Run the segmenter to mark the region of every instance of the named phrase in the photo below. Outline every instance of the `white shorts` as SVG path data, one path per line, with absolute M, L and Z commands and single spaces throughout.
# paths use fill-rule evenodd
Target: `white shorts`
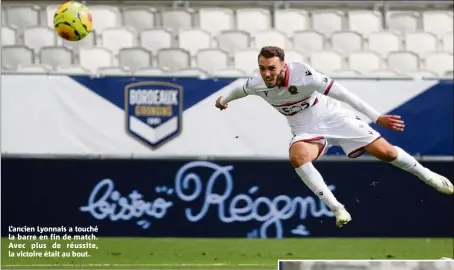
M 317 158 L 327 152 L 328 146 L 340 146 L 349 158 L 354 158 L 358 157 L 364 153 L 363 148 L 382 137 L 380 134 L 372 128 L 364 121 L 358 117 L 342 115 L 337 116 L 333 114 L 328 121 L 323 121 L 316 126 L 306 130 L 303 132 L 299 132 L 290 140 L 290 147 L 295 143 L 300 141 L 307 142 L 314 142 L 324 145 Z

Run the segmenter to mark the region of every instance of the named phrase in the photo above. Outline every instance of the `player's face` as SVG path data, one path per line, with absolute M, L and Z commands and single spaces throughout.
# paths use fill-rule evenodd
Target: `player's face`
M 258 60 L 259 67 L 261 76 L 264 81 L 268 87 L 274 87 L 282 83 L 285 76 L 285 67 L 284 62 L 279 59 L 279 57 L 266 58 L 261 55 Z

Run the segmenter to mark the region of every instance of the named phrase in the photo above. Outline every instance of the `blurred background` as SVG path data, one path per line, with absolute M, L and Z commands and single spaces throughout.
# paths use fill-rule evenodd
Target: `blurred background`
M 453 180 L 453 1 L 85 1 L 93 16 L 94 31 L 81 42 L 62 41 L 53 31 L 52 18 L 61 1 L 2 1 L 2 80 L 2 203 L 2 233 L 7 236 L 9 226 L 98 226 L 101 248 L 93 254 L 92 263 L 111 262 L 163 266 L 167 263 L 186 263 L 187 267 L 204 267 L 225 262 L 229 268 L 276 268 L 277 259 L 436 259 L 453 256 L 454 203 L 451 197 L 440 194 L 410 174 L 365 155 L 357 159 L 347 159 L 341 148 L 333 147 L 315 163 L 327 183 L 353 216 L 353 221 L 341 230 L 336 227 L 333 215 L 300 180 L 288 161 L 289 128 L 286 119 L 255 95 L 231 103 L 228 110 L 220 112 L 214 106 L 217 97 L 244 83 L 257 68 L 257 56 L 261 46 L 276 45 L 285 49 L 287 61 L 304 61 L 335 79 L 384 114 L 399 114 L 406 121 L 406 132 L 394 133 L 371 124 L 390 142 L 400 146 L 429 168 Z M 174 98 L 170 104 L 158 105 L 149 102 L 157 93 L 167 93 Z M 422 268 L 417 265 L 390 265 L 382 269 L 447 269 L 432 265 Z M 58 263 L 86 262 L 71 258 L 60 259 Z M 378 269 L 359 265 L 339 269 Z M 300 265 L 281 269 L 307 269 Z M 6 257 L 10 264 L 22 263 Z M 310 264 L 316 269 L 333 269 Z M 36 263 L 51 263 L 37 259 Z

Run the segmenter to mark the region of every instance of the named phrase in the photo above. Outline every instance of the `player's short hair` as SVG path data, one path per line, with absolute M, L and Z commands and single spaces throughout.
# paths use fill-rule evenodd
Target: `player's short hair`
M 261 49 L 259 54 L 258 57 L 262 56 L 266 58 L 278 57 L 281 61 L 284 61 L 285 59 L 285 54 L 283 50 L 283 49 L 280 48 L 275 46 L 266 46 Z

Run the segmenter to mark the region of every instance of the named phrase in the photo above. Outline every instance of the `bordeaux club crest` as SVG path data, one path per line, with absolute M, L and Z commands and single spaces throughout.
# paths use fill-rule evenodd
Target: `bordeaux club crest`
M 182 86 L 176 84 L 164 82 L 147 81 L 130 84 L 125 86 L 125 107 L 126 127 L 128 134 L 148 145 L 153 149 L 157 148 L 172 139 L 176 137 L 181 133 L 183 108 L 183 90 Z

